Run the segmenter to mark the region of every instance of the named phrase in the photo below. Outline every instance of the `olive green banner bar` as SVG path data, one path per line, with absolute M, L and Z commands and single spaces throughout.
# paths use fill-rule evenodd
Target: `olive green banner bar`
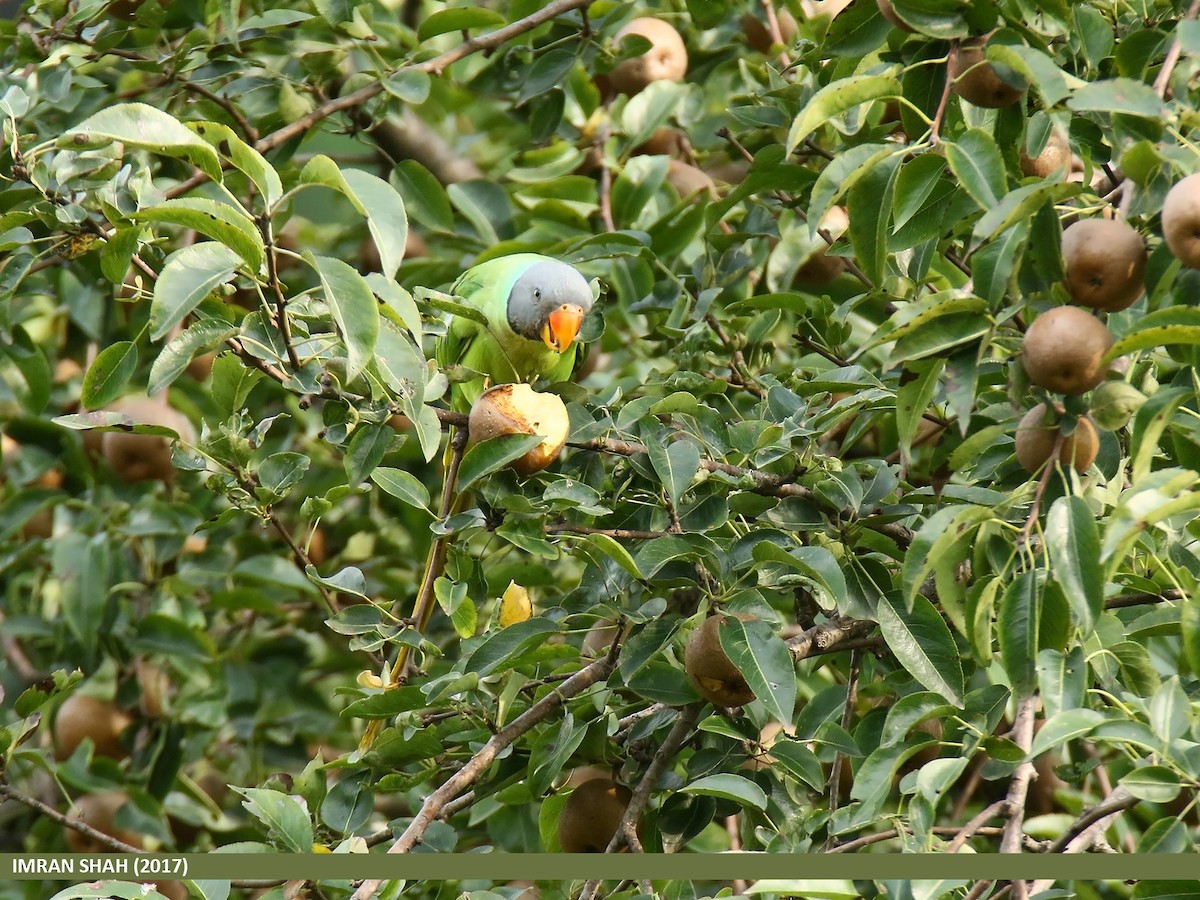
M 170 855 L 0 854 L 0 879 L 68 881 L 120 880 L 139 881 L 167 878 L 211 880 L 234 879 L 332 879 L 461 880 L 465 878 L 503 882 L 516 879 L 562 881 L 586 878 L 710 881 L 781 879 L 825 879 L 856 880 L 929 879 L 1178 880 L 1200 881 L 1200 855 L 1096 854 L 1085 855 L 915 854 L 759 854 L 755 853 L 607 855 L 474 853 L 462 854 L 229 854 Z

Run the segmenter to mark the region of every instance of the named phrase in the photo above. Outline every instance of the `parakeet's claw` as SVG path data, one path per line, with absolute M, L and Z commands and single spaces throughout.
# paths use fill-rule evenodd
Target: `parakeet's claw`
M 564 304 L 549 314 L 547 322 L 542 331 L 542 339 L 550 349 L 560 353 L 564 351 L 574 342 L 584 319 L 584 312 L 582 308 L 573 304 Z

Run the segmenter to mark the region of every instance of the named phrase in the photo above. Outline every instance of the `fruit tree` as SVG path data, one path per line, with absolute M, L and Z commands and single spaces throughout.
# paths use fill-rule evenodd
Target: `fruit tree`
M 1184 852 L 1198 849 L 1200 772 L 1200 308 L 1200 2 L 1096 0 L 665 0 L 450 0 L 28 0 L 0 22 L 0 420 L 0 850 L 655 852 Z M 751 890 L 743 881 L 685 887 L 581 880 L 540 885 L 552 897 Z M 487 885 L 310 884 L 316 897 L 431 896 Z M 1049 882 L 942 882 L 923 896 L 1032 896 Z M 249 897 L 252 886 L 162 882 L 167 896 Z M 899 896 L 870 878 L 827 889 L 840 896 Z M 49 896 L 51 888 L 10 883 L 0 899 Z M 1133 896 L 1140 888 L 1114 883 L 1081 896 Z M 268 898 L 298 895 L 295 883 L 268 887 Z

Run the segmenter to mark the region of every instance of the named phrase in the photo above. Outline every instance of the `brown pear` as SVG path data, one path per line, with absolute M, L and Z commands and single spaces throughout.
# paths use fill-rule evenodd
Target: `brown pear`
M 1019 160 L 1021 170 L 1024 175 L 1045 178 L 1055 174 L 1071 171 L 1072 153 L 1069 143 L 1056 128 L 1051 133 L 1040 153 L 1035 157 L 1030 157 L 1022 143 Z
M 986 58 L 985 48 L 990 35 L 963 40 L 955 54 L 949 75 L 954 92 L 968 102 L 976 106 L 988 108 L 1000 108 L 1013 105 L 1025 96 L 1025 90 L 1013 87 L 1003 80 Z
M 114 825 L 114 819 L 119 809 L 131 801 L 125 792 L 100 792 L 82 796 L 75 802 L 68 814 L 68 818 L 79 821 L 108 836 L 139 849 L 144 848 L 144 841 L 141 834 L 122 829 Z M 80 853 L 112 852 L 112 848 L 93 837 L 68 827 L 65 831 L 66 840 L 71 852 Z
M 1074 303 L 1107 311 L 1122 310 L 1132 305 L 1144 293 L 1144 275 L 1147 257 L 1144 241 L 1139 233 L 1122 220 L 1086 219 L 1071 224 L 1062 235 L 1062 251 L 1066 274 L 1066 285 Z
M 708 198 L 714 200 L 718 198 L 715 184 L 711 176 L 696 167 L 673 158 L 669 164 L 666 179 L 675 189 L 682 199 L 693 197 L 703 194 Z
M 113 469 L 125 481 L 131 483 L 147 480 L 158 480 L 169 483 L 174 480 L 175 472 L 171 454 L 171 441 L 166 437 L 118 431 L 101 433 L 100 451 Z M 172 428 L 185 441 L 195 441 L 195 429 L 187 418 L 169 406 L 165 399 L 131 395 L 112 404 L 110 410 L 127 415 L 136 424 L 154 425 Z
M 1016 454 L 1019 463 L 1028 471 L 1036 474 L 1048 462 L 1052 460 L 1059 433 L 1057 419 L 1051 424 L 1046 423 L 1046 404 L 1038 404 L 1021 419 L 1015 436 Z M 1064 439 L 1059 458 L 1082 474 L 1090 467 L 1098 454 L 1099 444 L 1098 434 L 1090 418 L 1085 416 L 1080 418 L 1074 431 Z M 1057 408 L 1056 413 L 1061 417 L 1062 410 Z
M 741 16 L 741 24 L 748 43 L 757 52 L 765 54 L 770 52 L 774 43 L 768 25 L 760 16 L 748 11 Z M 775 12 L 783 45 L 792 45 L 798 32 L 798 23 L 789 10 L 780 6 Z
M 562 851 L 569 853 L 603 853 L 615 835 L 632 797 L 630 790 L 606 777 L 597 777 L 581 784 L 572 791 L 560 814 L 557 831 Z
M 686 47 L 678 31 L 667 22 L 653 17 L 641 17 L 631 21 L 616 34 L 618 44 L 627 36 L 638 35 L 648 40 L 651 45 L 644 54 L 621 61 L 608 75 L 608 81 L 617 92 L 633 96 L 653 82 L 662 80 L 681 81 L 687 73 L 688 57 Z
M 677 156 L 685 145 L 686 137 L 680 130 L 672 127 L 659 127 L 648 139 L 633 150 L 633 155 L 658 155 Z
M 1032 383 L 1048 390 L 1064 394 L 1078 394 L 1092 389 L 1104 379 L 1107 368 L 1101 360 L 1113 343 L 1113 338 L 1107 327 L 1094 316 L 1078 307 L 1062 306 L 1039 315 L 1029 327 L 1023 339 L 1022 356 L 1024 367 Z
M 690 681 L 700 696 L 717 706 L 729 708 L 743 705 L 752 701 L 755 696 L 742 674 L 729 659 L 720 643 L 718 629 L 722 614 L 717 614 L 709 617 L 691 633 L 685 649 L 685 668 Z M 737 618 L 747 621 L 755 617 L 744 614 L 735 614 Z
M 1184 178 L 1173 186 L 1167 194 L 1162 209 L 1162 232 L 1170 252 L 1186 266 L 1192 268 L 1200 268 L 1200 172 Z
M 61 761 L 70 757 L 85 738 L 91 738 L 95 754 L 120 760 L 128 756 L 128 752 L 120 739 L 121 734 L 132 722 L 131 717 L 122 711 L 114 703 L 78 693 L 70 696 L 61 704 L 55 717 L 52 730 L 55 756 Z
M 556 459 L 569 436 L 570 426 L 568 413 L 561 399 L 555 394 L 536 392 L 527 384 L 500 384 L 489 389 L 477 399 L 469 414 L 469 447 L 488 439 L 508 434 L 541 435 L 545 440 L 509 465 L 521 475 L 529 475 L 545 468 Z

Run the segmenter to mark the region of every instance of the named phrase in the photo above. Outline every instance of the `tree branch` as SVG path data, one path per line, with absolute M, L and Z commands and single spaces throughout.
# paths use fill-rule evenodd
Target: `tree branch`
M 626 846 L 638 852 L 643 852 L 637 833 L 637 825 L 647 805 L 651 794 L 664 774 L 669 768 L 694 727 L 704 703 L 698 702 L 687 705 L 681 710 L 675 723 L 656 753 L 633 793 L 624 815 L 606 849 L 605 853 L 614 853 Z M 593 900 L 601 884 L 601 880 L 589 880 L 581 892 L 579 900 Z
M 1001 853 L 1020 853 L 1026 797 L 1030 781 L 1036 775 L 1033 761 L 1029 760 L 1020 764 L 1014 774 L 1005 802 L 1008 809 L 1009 820 L 1005 827 L 1000 846 Z M 1027 755 L 1031 747 L 1034 728 L 1034 719 L 1037 700 L 1035 696 L 1025 696 L 1019 701 L 1011 739 Z
M 788 648 L 793 658 L 793 662 L 798 662 L 804 658 L 833 650 L 849 640 L 863 636 L 875 628 L 875 623 L 866 620 L 838 619 L 813 626 L 802 634 L 787 641 Z
M 423 839 L 423 835 L 447 805 L 473 786 L 496 758 L 523 735 L 554 713 L 568 701 L 590 687 L 608 678 L 617 664 L 615 655 L 610 653 L 585 667 L 548 694 L 492 737 L 476 754 L 426 799 L 411 823 L 387 852 L 397 854 L 410 852 Z M 379 879 L 361 882 L 350 900 L 370 900 L 382 883 Z

